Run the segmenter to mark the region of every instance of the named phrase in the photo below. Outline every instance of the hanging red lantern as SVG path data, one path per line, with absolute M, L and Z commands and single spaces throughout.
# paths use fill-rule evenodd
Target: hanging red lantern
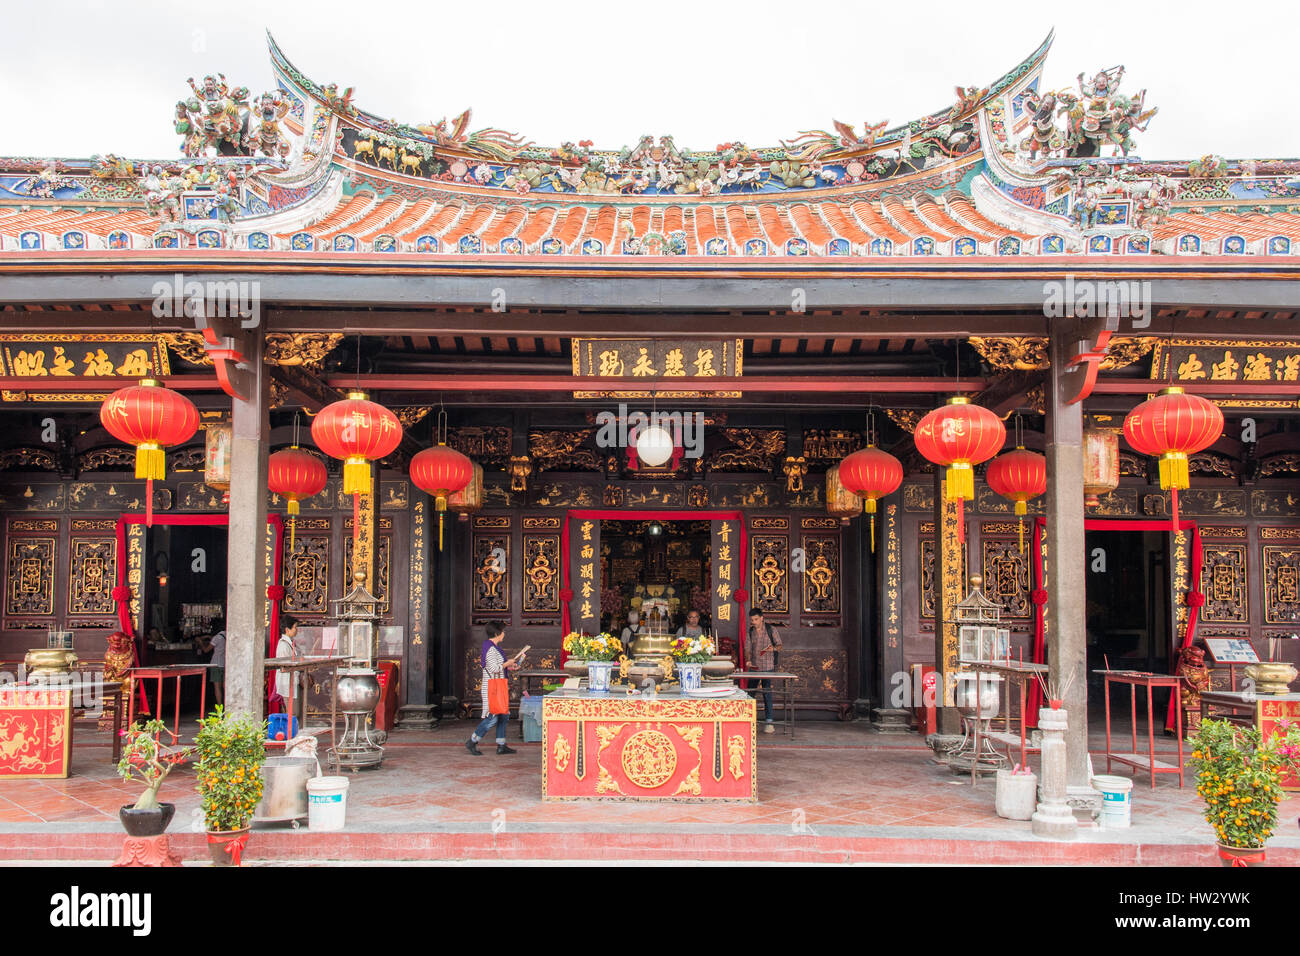
M 958 526 L 961 539 L 965 538 L 964 501 L 974 499 L 974 466 L 992 457 L 1005 444 L 1006 428 L 993 412 L 980 406 L 972 405 L 966 397 L 957 396 L 950 399 L 946 405 L 932 411 L 920 420 L 914 434 L 916 447 L 927 460 L 947 468 L 946 499 L 958 501 Z
M 838 465 L 838 479 L 845 489 L 864 500 L 864 513 L 874 516 L 877 510 L 876 502 L 878 498 L 891 494 L 900 487 L 903 477 L 903 468 L 898 458 L 869 444 L 864 448 L 849 455 Z M 875 551 L 874 517 L 870 519 L 871 548 Z
M 1210 446 L 1222 435 L 1224 418 L 1219 406 L 1199 396 L 1186 394 L 1181 387 L 1172 386 L 1162 390 L 1160 394 L 1139 405 L 1130 412 L 1124 421 L 1124 435 L 1129 444 L 1139 453 L 1159 457 L 1160 488 L 1172 491 L 1172 513 L 1173 531 L 1178 532 L 1178 491 L 1189 488 L 1189 456 Z
M 1046 493 L 1046 462 L 1044 456 L 1018 446 L 1015 450 L 1002 454 L 989 463 L 986 474 L 987 482 L 994 492 L 1013 501 L 1015 505 L 1014 512 L 1019 517 L 1019 550 L 1024 553 L 1024 517 L 1027 513 L 1027 501 Z
M 439 520 L 439 551 L 443 545 L 443 524 L 448 497 L 464 489 L 474 480 L 476 467 L 472 460 L 457 450 L 447 446 L 447 418 L 445 410 L 440 410 L 435 433 L 438 445 L 415 454 L 410 463 L 410 475 L 415 485 L 434 497 Z
M 371 493 L 370 462 L 388 457 L 399 445 L 403 434 L 400 422 L 392 411 L 369 400 L 363 391 L 348 392 L 346 399 L 332 403 L 321 410 L 313 420 L 311 430 L 313 441 L 327 455 L 344 460 L 343 493 L 357 495 Z
M 268 488 L 274 493 L 285 497 L 288 502 L 287 511 L 290 517 L 290 552 L 295 547 L 296 516 L 300 513 L 299 500 L 317 495 L 325 488 L 327 481 L 327 470 L 325 464 L 316 456 L 295 445 L 271 454 L 268 461 Z
M 118 389 L 104 400 L 100 413 L 101 422 L 110 435 L 136 447 L 135 478 L 146 478 L 146 525 L 152 525 L 152 480 L 165 478 L 165 447 L 185 442 L 195 434 L 199 419 L 195 406 L 185 396 L 162 386 L 155 380 L 144 379 L 139 384 Z
M 439 550 L 443 549 L 443 521 L 449 496 L 465 488 L 474 477 L 474 463 L 466 456 L 442 443 L 415 454 L 410 463 L 410 476 L 415 485 L 434 497 L 439 521 Z

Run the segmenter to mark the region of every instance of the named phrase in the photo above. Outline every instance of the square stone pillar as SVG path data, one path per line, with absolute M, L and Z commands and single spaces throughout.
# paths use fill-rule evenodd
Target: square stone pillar
M 265 557 L 268 528 L 267 524 L 269 431 L 269 367 L 263 363 L 263 338 L 259 331 L 244 337 L 243 350 L 249 369 L 246 401 L 232 400 L 233 439 L 232 443 L 228 543 L 225 703 L 228 711 L 261 721 L 264 713 L 264 673 L 267 607 Z
M 1063 389 L 1062 375 L 1070 354 L 1068 336 L 1058 333 L 1051 336 L 1051 367 L 1046 392 L 1046 460 L 1047 466 L 1046 523 L 1047 554 L 1046 563 L 1046 644 L 1052 679 L 1060 682 L 1071 673 L 1074 680 L 1062 706 L 1069 716 L 1065 739 L 1067 750 L 1067 784 L 1071 787 L 1088 787 L 1087 754 L 1086 588 L 1082 585 L 1086 580 L 1085 514 L 1083 484 L 1083 428 L 1082 403 L 1064 404 L 1073 389 Z

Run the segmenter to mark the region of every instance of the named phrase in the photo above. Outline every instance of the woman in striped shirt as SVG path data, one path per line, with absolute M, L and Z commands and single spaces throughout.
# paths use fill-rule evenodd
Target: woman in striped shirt
M 504 625 L 495 622 L 485 625 L 487 639 L 483 642 L 481 656 L 482 675 L 481 682 L 482 719 L 465 745 L 470 754 L 482 755 L 477 745 L 495 725 L 497 749 L 498 754 L 513 754 L 518 752 L 506 745 L 506 730 L 509 719 L 509 713 L 495 715 L 490 712 L 488 680 L 505 677 L 507 671 L 519 667 L 519 657 L 506 661 L 499 647 L 504 638 Z

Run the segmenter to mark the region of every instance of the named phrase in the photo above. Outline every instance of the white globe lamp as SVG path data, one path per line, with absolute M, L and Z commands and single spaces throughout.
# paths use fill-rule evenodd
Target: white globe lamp
M 650 467 L 657 467 L 663 465 L 672 457 L 674 450 L 674 441 L 669 431 L 660 425 L 652 425 L 641 430 L 636 439 L 636 447 L 638 459 Z

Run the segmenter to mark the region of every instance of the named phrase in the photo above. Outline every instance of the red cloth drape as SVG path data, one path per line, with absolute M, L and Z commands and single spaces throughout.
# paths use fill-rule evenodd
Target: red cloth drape
M 561 531 L 561 624 L 562 636 L 569 633 L 571 624 L 569 603 L 571 599 L 569 549 L 569 521 L 574 520 L 633 520 L 645 518 L 664 520 L 736 520 L 739 526 L 739 542 L 742 565 L 742 584 L 747 577 L 748 550 L 747 545 L 747 529 L 744 513 L 739 511 L 632 510 L 616 510 L 608 509 L 582 510 L 568 510 Z M 732 594 L 739 607 L 738 646 L 737 670 L 743 670 L 745 665 L 745 606 L 748 596 L 747 590 L 741 586 Z M 568 656 L 561 651 L 561 664 Z
M 1176 653 L 1170 657 L 1170 674 L 1176 674 L 1181 652 L 1192 645 L 1195 637 L 1201 603 L 1193 596 L 1200 595 L 1203 563 L 1203 548 L 1198 524 L 1191 520 L 1180 520 L 1177 526 L 1179 531 L 1190 531 L 1192 535 L 1191 558 L 1187 624 Z M 1164 521 L 1143 521 L 1100 519 L 1085 519 L 1085 530 L 1169 531 L 1170 525 Z M 1044 663 L 1043 629 L 1045 610 L 1045 593 L 1043 603 L 1035 602 L 1034 659 L 1036 663 Z M 1041 590 L 1043 565 L 1042 540 L 1046 519 L 1038 516 L 1035 521 L 1035 577 L 1039 584 L 1035 591 Z M 1174 730 L 1175 704 L 1171 695 L 1166 725 L 1167 729 Z M 1037 710 L 1036 705 L 1033 712 L 1036 720 Z

